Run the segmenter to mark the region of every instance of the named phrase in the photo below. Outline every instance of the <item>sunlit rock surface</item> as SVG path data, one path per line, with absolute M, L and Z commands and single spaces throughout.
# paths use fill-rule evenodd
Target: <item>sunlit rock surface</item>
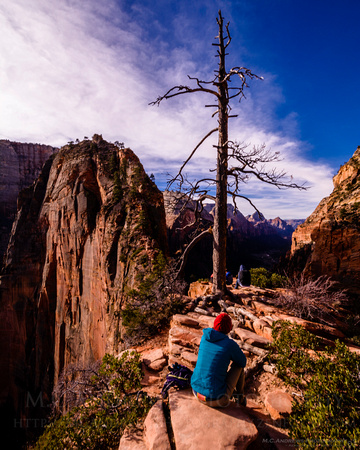
M 360 163 L 360 148 L 358 148 L 351 159 L 341 168 L 333 180 L 334 189 L 330 196 L 323 199 L 315 210 L 302 225 L 298 226 L 292 236 L 291 257 L 291 266 L 299 272 L 304 268 L 307 275 L 315 276 L 326 275 L 339 282 L 341 286 L 356 294 L 360 294 Z
M 10 239 L 0 283 L 0 400 L 3 405 L 7 402 L 13 409 L 16 417 L 28 417 L 36 408 L 27 400 L 40 398 L 36 406 L 42 411 L 51 401 L 51 390 L 63 367 L 71 363 L 85 363 L 101 358 L 105 352 L 118 353 L 122 348 L 121 308 L 126 301 L 126 291 L 137 286 L 142 276 L 150 271 L 157 255 L 167 252 L 165 217 L 162 194 L 146 174 L 139 160 L 130 149 L 122 149 L 103 140 L 101 136 L 95 135 L 92 141 L 88 140 L 62 148 L 51 161 L 46 163 L 37 181 L 20 195 L 17 214 Z

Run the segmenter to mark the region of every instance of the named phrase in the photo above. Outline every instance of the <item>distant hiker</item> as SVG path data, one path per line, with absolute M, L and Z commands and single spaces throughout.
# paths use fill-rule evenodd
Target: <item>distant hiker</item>
M 221 313 L 215 319 L 213 328 L 204 328 L 203 335 L 200 344 L 197 362 L 191 380 L 191 386 L 194 394 L 200 402 L 204 403 L 212 407 L 224 407 L 228 406 L 232 397 L 239 403 L 246 406 L 246 399 L 244 395 L 244 387 L 245 381 L 244 368 L 246 365 L 246 357 L 236 342 L 229 338 L 227 335 L 232 329 L 232 322 L 230 316 L 225 313 Z M 228 369 L 230 361 L 232 362 L 229 371 Z
M 233 281 L 233 277 L 232 275 L 228 270 L 226 273 L 226 285 L 232 285 Z
M 237 279 L 235 285 L 235 289 L 239 288 L 237 287 L 240 286 L 250 286 L 251 284 L 251 276 L 250 272 L 244 265 L 240 265 L 240 266 Z
M 228 271 L 226 273 L 226 283 L 227 285 L 231 285 L 233 282 L 233 278 L 232 274 Z M 210 283 L 213 283 L 213 273 L 210 278 Z

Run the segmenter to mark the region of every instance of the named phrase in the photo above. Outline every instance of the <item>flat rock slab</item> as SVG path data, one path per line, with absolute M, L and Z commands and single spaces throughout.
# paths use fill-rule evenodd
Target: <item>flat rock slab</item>
M 193 318 L 198 321 L 198 322 L 202 328 L 212 328 L 214 324 L 215 317 L 203 315 L 196 312 L 189 312 L 187 315 L 192 318 Z
M 258 301 L 254 301 L 253 300 L 252 305 L 258 313 L 262 313 L 265 315 L 274 314 L 272 313 L 276 312 L 276 308 L 274 306 L 266 304 L 262 302 Z
M 348 349 L 352 352 L 357 354 L 360 355 L 360 347 L 359 347 L 352 345 L 348 345 Z
M 255 333 L 248 330 L 246 330 L 242 328 L 237 328 L 234 330 L 236 335 L 244 342 L 257 347 L 264 348 L 271 342 L 270 340 L 264 337 L 260 336 Z
M 199 402 L 193 395 L 191 389 L 171 392 L 169 396 L 169 403 L 171 419 L 175 442 L 176 450 L 180 450 L 237 449 L 246 449 L 250 443 L 254 441 L 258 434 L 257 429 L 252 421 L 246 413 L 246 409 L 232 402 L 227 408 L 211 408 Z
M 189 316 L 177 314 L 172 317 L 173 322 L 178 325 L 183 326 L 191 327 L 195 328 L 199 328 L 200 326 L 198 320 Z

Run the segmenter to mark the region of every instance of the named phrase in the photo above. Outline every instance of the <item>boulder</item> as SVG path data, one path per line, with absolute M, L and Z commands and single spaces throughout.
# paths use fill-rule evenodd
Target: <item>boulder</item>
M 150 410 L 145 420 L 144 425 L 144 441 L 148 450 L 171 450 L 167 429 L 166 422 L 163 410 L 163 404 L 161 400 L 158 400 L 155 404 Z
M 192 312 L 188 313 L 188 317 L 189 316 L 196 319 L 202 328 L 212 328 L 214 324 L 215 317 L 208 316 L 204 315 L 194 312 Z
M 133 429 L 134 428 L 126 428 L 120 440 L 119 449 L 120 450 L 147 450 L 147 448 L 143 440 L 143 435 L 142 430 L 141 430 L 137 428 Z
M 190 389 L 170 392 L 169 399 L 169 405 L 176 449 L 179 450 L 224 449 L 246 449 L 250 443 L 256 439 L 258 432 L 254 424 L 247 414 L 244 408 L 231 402 L 228 407 L 219 409 L 209 407 L 199 402 L 193 395 Z
M 316 335 L 321 336 L 326 338 L 335 339 L 335 338 L 344 339 L 346 335 L 339 330 L 333 327 L 326 325 L 314 322 L 309 321 L 301 318 L 292 316 L 285 314 L 278 314 L 278 317 L 282 320 L 290 321 L 292 323 L 303 326 L 306 330 Z
M 256 334 L 267 339 L 271 342 L 273 340 L 272 335 L 272 330 L 268 323 L 268 322 L 263 319 L 258 319 L 253 322 L 253 328 Z
M 237 328 L 234 330 L 236 335 L 244 342 L 248 344 L 252 345 L 256 347 L 265 348 L 270 342 L 270 340 L 255 333 L 248 330 L 246 330 L 242 328 Z
M 192 318 L 187 315 L 175 314 L 172 319 L 174 323 L 181 326 L 185 326 L 195 328 L 200 328 L 199 321 L 194 318 Z
M 268 393 L 266 396 L 264 403 L 273 420 L 279 420 L 283 419 L 291 414 L 292 410 L 292 403 L 293 399 L 289 394 L 283 391 L 279 390 L 275 390 Z
M 161 348 L 154 348 L 154 349 L 143 352 L 142 357 L 144 364 L 151 369 L 155 371 L 159 371 L 163 369 L 167 363 L 167 361 Z
M 170 329 L 169 334 L 169 339 L 173 338 L 180 339 L 192 345 L 199 345 L 202 335 L 202 331 L 198 330 L 191 330 L 191 331 L 183 327 L 175 326 Z

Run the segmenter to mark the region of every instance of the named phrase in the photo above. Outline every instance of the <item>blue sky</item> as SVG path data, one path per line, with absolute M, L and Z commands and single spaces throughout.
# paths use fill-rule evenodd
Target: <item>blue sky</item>
M 212 44 L 217 33 L 216 16 L 219 9 L 230 24 L 232 42 L 229 48 L 228 67 L 241 65 L 264 77 L 264 81 L 252 81 L 243 101 L 232 105 L 239 117 L 230 122 L 230 138 L 254 145 L 265 143 L 271 151 L 280 151 L 282 158 L 279 168 L 294 176 L 299 183 L 306 182 L 311 188 L 305 192 L 294 190 L 283 191 L 254 182 L 243 186 L 243 195 L 249 195 L 266 217 L 307 218 L 323 198 L 332 192 L 332 178 L 342 164 L 350 158 L 359 144 L 360 93 L 358 79 L 360 71 L 359 46 L 360 3 L 356 0 L 238 0 L 234 1 L 192 0 L 175 1 L 65 0 L 3 0 L 0 5 L 0 138 L 24 142 L 35 142 L 60 146 L 72 140 L 99 133 L 107 140 L 123 142 L 137 154 L 149 174 L 154 173 L 158 186 L 163 187 L 168 172 L 175 174 L 177 169 L 204 135 L 216 125 L 209 109 L 203 106 L 210 101 L 203 95 L 186 95 L 164 102 L 160 107 L 148 106 L 150 102 L 174 85 L 188 83 L 187 75 L 211 80 L 217 62 Z M 202 146 L 188 169 L 190 178 L 206 174 L 216 164 L 212 140 Z M 253 212 L 246 203 L 239 203 L 240 209 L 245 215 Z

